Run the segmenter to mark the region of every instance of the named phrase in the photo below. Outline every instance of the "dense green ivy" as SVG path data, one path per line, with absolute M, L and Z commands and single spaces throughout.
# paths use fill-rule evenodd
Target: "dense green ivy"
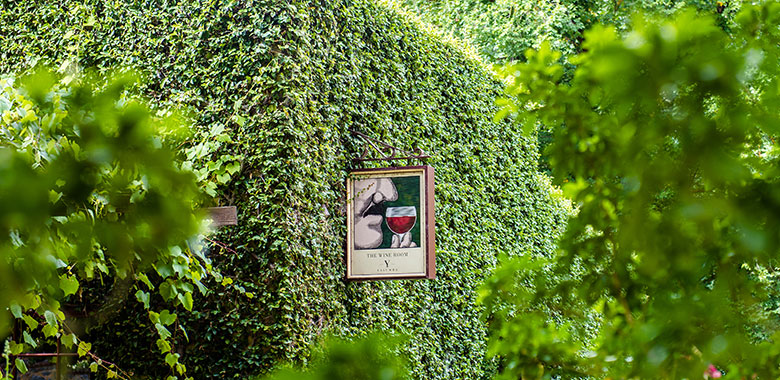
M 189 164 L 215 183 L 216 204 L 238 206 L 239 226 L 221 229 L 208 256 L 225 277 L 207 296 L 198 297 L 191 313 L 178 312 L 178 320 L 190 335 L 176 334 L 177 348 L 189 374 L 197 378 L 239 378 L 266 371 L 285 362 L 306 363 L 312 344 L 324 332 L 348 338 L 378 329 L 411 336 L 401 350 L 410 358 L 410 374 L 417 379 L 489 378 L 496 364 L 485 356 L 487 331 L 475 290 L 495 267 L 497 254 L 550 255 L 569 209 L 536 168 L 537 152 L 534 138 L 523 137 L 518 125 L 493 122 L 494 100 L 503 90 L 479 62 L 387 4 L 366 0 L 227 1 L 199 0 L 178 3 L 152 0 L 148 1 L 58 1 L 18 2 L 5 7 L 0 15 L 0 66 L 6 71 L 22 70 L 39 61 L 51 62 L 63 69 L 133 67 L 147 76 L 139 91 L 161 105 L 191 111 L 200 136 L 184 147 Z M 419 147 L 433 156 L 426 162 L 436 168 L 437 280 L 345 283 L 343 256 L 345 233 L 345 180 L 349 169 L 364 167 L 351 162 L 364 147 L 348 133 L 351 128 L 403 148 Z M 155 376 L 168 370 L 153 363 L 155 334 L 141 306 L 131 304 L 118 316 L 91 334 L 95 352 L 141 375 Z

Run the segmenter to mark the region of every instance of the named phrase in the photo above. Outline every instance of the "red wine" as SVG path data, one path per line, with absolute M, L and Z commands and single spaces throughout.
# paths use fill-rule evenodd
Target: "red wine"
M 395 216 L 391 217 L 387 217 L 387 224 L 391 231 L 397 234 L 403 234 L 409 231 L 414 225 L 416 221 L 416 216 Z

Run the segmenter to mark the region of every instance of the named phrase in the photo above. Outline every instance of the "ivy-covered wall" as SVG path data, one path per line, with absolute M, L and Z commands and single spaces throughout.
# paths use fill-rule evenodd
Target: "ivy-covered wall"
M 210 293 L 196 296 L 194 313 L 179 312 L 178 349 L 191 377 L 200 378 L 240 378 L 264 372 L 285 362 L 305 363 L 312 343 L 324 333 L 356 337 L 376 328 L 411 336 L 404 349 L 415 379 L 477 379 L 491 376 L 494 364 L 485 357 L 486 326 L 476 301 L 478 286 L 494 267 L 499 254 L 548 254 L 569 210 L 536 169 L 537 153 L 534 139 L 523 138 L 516 126 L 492 121 L 501 87 L 476 59 L 417 23 L 393 6 L 371 0 L 332 0 L 256 1 L 198 0 L 176 3 L 162 0 L 16 1 L 0 11 L 0 66 L 4 72 L 20 71 L 39 61 L 68 69 L 132 67 L 146 77 L 139 91 L 161 106 L 191 110 L 198 130 L 188 160 L 195 163 L 205 183 L 216 185 L 217 205 L 238 205 L 239 225 L 220 229 L 209 257 L 226 278 L 220 283 L 209 281 Z M 345 181 L 349 169 L 378 165 L 352 163 L 364 146 L 349 134 L 351 128 L 400 147 L 419 147 L 433 156 L 426 162 L 436 169 L 436 213 L 437 279 L 431 280 L 346 283 L 344 279 Z M 156 353 L 154 331 L 132 299 L 118 317 L 90 333 L 94 352 L 140 375 L 161 376 L 169 372 Z

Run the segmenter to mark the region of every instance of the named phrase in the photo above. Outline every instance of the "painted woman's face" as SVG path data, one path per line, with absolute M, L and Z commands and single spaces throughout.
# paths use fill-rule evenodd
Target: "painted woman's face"
M 391 180 L 387 178 L 375 178 L 355 181 L 353 192 L 358 195 L 355 198 L 355 249 L 369 249 L 379 247 L 382 243 L 383 238 L 381 225 L 383 219 L 381 204 L 386 201 L 394 201 L 398 199 L 397 189 Z

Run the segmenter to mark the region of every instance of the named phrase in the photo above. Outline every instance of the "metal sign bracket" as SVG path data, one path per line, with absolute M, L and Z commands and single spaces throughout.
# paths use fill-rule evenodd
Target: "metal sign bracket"
M 350 130 L 352 135 L 361 139 L 367 144 L 360 157 L 352 159 L 356 162 L 377 161 L 385 161 L 404 160 L 419 159 L 423 160 L 430 157 L 419 148 L 415 148 L 410 152 L 404 150 L 390 145 L 384 142 L 372 138 L 360 132 L 354 130 Z M 372 150 L 380 155 L 379 157 L 373 158 L 368 156 Z

